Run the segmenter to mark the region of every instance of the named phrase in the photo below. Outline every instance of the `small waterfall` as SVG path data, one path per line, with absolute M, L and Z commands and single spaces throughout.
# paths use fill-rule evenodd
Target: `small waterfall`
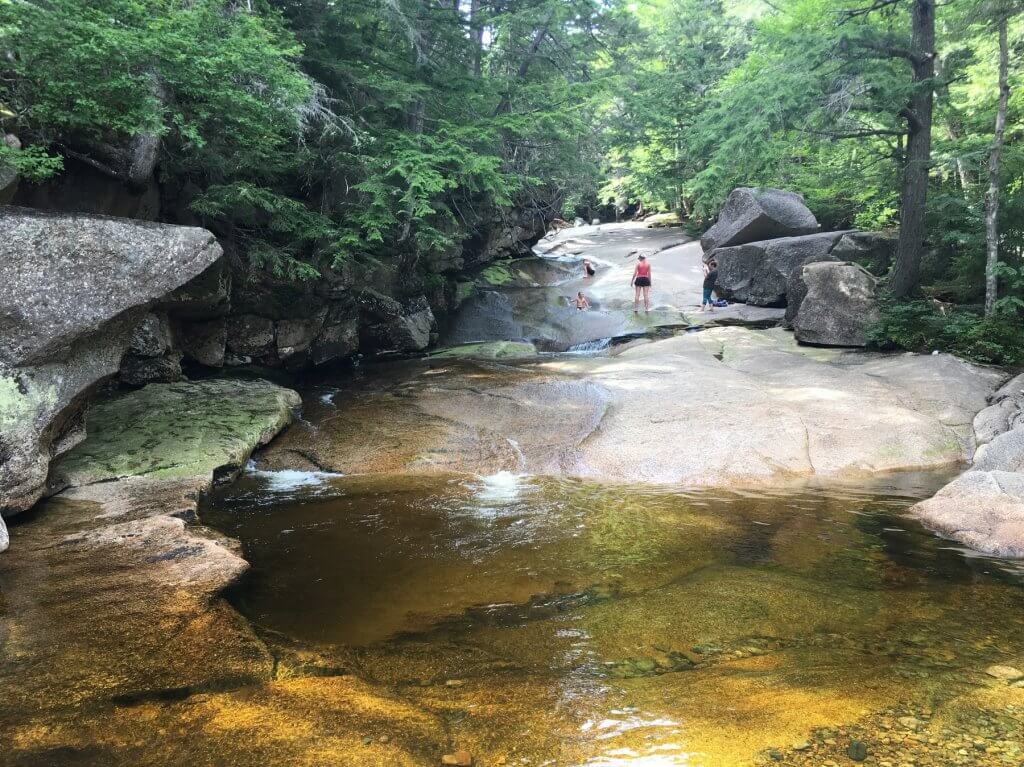
M 567 349 L 566 353 L 575 354 L 594 354 L 609 348 L 613 338 L 607 337 L 573 345 Z
M 520 472 L 525 472 L 526 466 L 526 459 L 517 441 L 506 437 L 506 440 L 516 456 L 517 462 L 517 470 Z

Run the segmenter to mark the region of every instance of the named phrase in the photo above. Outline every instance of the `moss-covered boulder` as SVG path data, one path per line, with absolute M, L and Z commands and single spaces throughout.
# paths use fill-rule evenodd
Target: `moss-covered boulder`
M 153 384 L 107 401 L 93 408 L 87 416 L 88 438 L 55 463 L 51 473 L 51 490 L 134 476 L 161 478 L 181 478 L 210 475 L 216 471 L 238 469 L 244 465 L 253 449 L 267 442 L 290 421 L 292 410 L 302 402 L 296 392 L 262 380 L 208 380 L 167 384 Z
M 443 349 L 431 355 L 432 358 L 451 359 L 455 358 L 492 359 L 521 359 L 534 357 L 539 353 L 533 343 L 513 341 L 470 343 Z

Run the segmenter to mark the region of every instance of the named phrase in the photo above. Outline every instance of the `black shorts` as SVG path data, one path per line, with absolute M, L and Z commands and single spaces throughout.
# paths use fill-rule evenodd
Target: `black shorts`
M 634 284 L 638 287 L 651 287 L 651 278 L 643 276 L 638 276 L 640 277 L 635 278 Z

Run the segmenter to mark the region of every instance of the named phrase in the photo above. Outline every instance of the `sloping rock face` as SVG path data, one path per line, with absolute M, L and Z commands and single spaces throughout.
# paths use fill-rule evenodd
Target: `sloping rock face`
M 992 396 L 990 406 L 979 412 L 974 421 L 974 428 L 979 445 L 972 469 L 949 483 L 932 498 L 915 505 L 911 511 L 927 525 L 942 535 L 961 542 L 979 551 L 997 556 L 1024 558 L 1024 375 L 1019 375 L 1005 384 Z
M 806 290 L 793 324 L 796 339 L 802 343 L 829 346 L 867 346 L 867 329 L 880 318 L 876 296 L 877 280 L 858 264 L 827 262 L 809 264 L 801 268 L 801 281 Z
M 505 363 L 500 370 L 478 363 L 438 360 L 445 374 L 414 366 L 391 381 L 361 381 L 358 389 L 336 395 L 331 406 L 315 400 L 306 402 L 305 419 L 256 459 L 266 468 L 319 468 L 350 473 L 374 471 L 471 472 L 521 471 L 629 482 L 650 482 L 723 487 L 780 485 L 820 477 L 857 479 L 880 472 L 953 466 L 971 459 L 974 448 L 971 420 L 999 381 L 999 374 L 944 355 L 885 356 L 798 347 L 789 333 L 718 328 L 635 346 L 603 358 L 568 358 L 532 363 Z
M 783 190 L 766 188 L 741 188 L 733 190 L 720 212 L 718 220 L 701 238 L 702 249 L 707 253 L 717 248 L 738 245 L 772 238 L 802 235 L 815 232 L 820 228 L 817 220 L 805 204 L 801 195 Z
M 117 373 L 134 332 L 152 304 L 210 266 L 222 253 L 212 234 L 202 229 L 162 225 L 104 217 L 45 214 L 18 208 L 0 207 L 0 241 L 4 242 L 5 257 L 0 263 L 0 455 L 0 509 L 8 514 L 28 509 L 43 492 L 50 456 L 65 451 L 81 439 L 80 419 L 82 404 L 95 386 Z

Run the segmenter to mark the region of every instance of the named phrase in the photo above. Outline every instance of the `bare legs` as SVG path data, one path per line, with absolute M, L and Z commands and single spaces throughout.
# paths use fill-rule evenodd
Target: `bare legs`
M 650 286 L 635 286 L 634 310 L 634 314 L 638 313 L 641 297 L 642 294 L 644 304 L 645 312 L 650 312 L 650 303 L 649 296 Z

